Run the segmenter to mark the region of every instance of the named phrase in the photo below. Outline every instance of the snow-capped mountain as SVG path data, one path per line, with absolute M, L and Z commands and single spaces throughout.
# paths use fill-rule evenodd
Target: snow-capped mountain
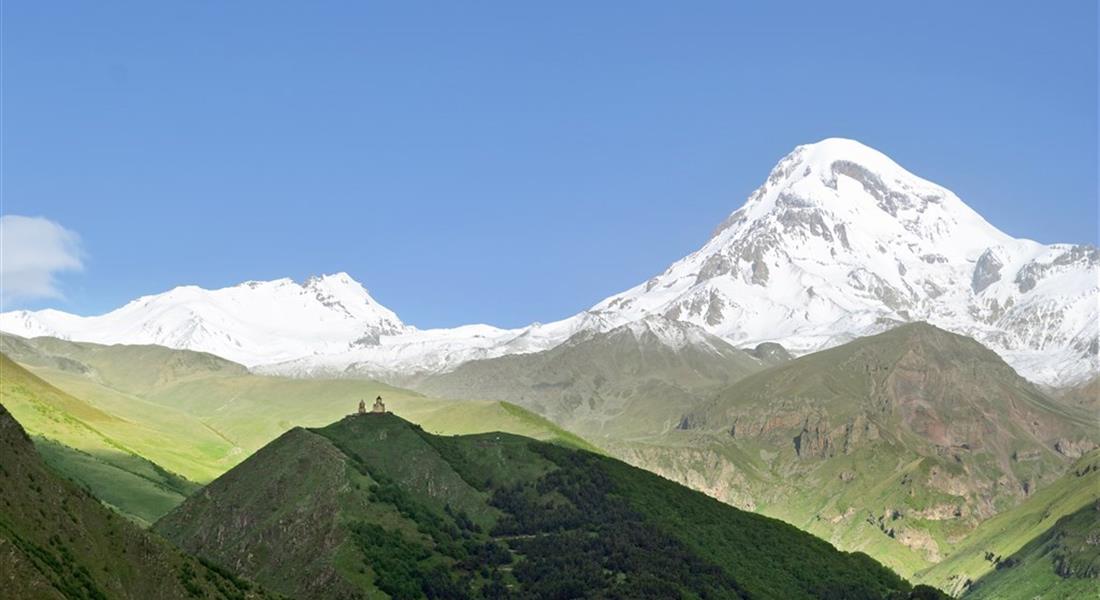
M 821 349 L 907 321 L 923 320 L 975 338 L 999 352 L 1025 376 L 1048 384 L 1076 381 L 1096 371 L 1100 253 L 1094 246 L 1049 245 L 1013 238 L 996 229 L 950 191 L 910 173 L 879 152 L 852 140 L 829 139 L 800 147 L 781 160 L 742 208 L 731 214 L 704 246 L 647 282 L 603 301 L 589 311 L 612 325 L 654 314 L 692 322 L 740 346 L 775 340 L 797 353 Z
M 1040 243 L 1010 237 L 989 224 L 950 191 L 910 173 L 879 152 L 852 140 L 830 139 L 799 147 L 782 159 L 748 201 L 721 224 L 704 246 L 652 279 L 565 320 L 513 330 L 477 325 L 423 331 L 404 324 L 346 274 L 314 278 L 301 285 L 286 279 L 209 291 L 190 286 L 137 300 L 113 312 L 93 318 L 51 311 L 0 313 L 0 330 L 24 336 L 46 335 L 106 343 L 148 343 L 207 351 L 262 370 L 304 375 L 347 371 L 374 374 L 447 370 L 472 359 L 546 350 L 582 332 L 603 332 L 653 316 L 694 324 L 740 347 L 773 340 L 798 353 L 822 349 L 908 321 L 922 320 L 975 338 L 999 352 L 1026 377 L 1052 386 L 1077 382 L 1097 372 L 1100 251 L 1091 246 Z M 668 345 L 684 344 L 683 336 L 669 336 Z
M 0 315 L 0 330 L 26 337 L 51 336 L 74 340 L 103 343 L 154 344 L 170 347 L 206 351 L 250 366 L 294 359 L 317 354 L 329 354 L 376 343 L 381 336 L 404 333 L 408 329 L 393 312 L 376 302 L 360 284 L 344 273 L 312 278 L 302 284 L 286 279 L 262 282 L 253 281 L 222 289 L 207 290 L 194 286 L 182 286 L 161 294 L 141 297 L 112 312 L 100 316 L 80 317 L 54 310 L 9 312 Z

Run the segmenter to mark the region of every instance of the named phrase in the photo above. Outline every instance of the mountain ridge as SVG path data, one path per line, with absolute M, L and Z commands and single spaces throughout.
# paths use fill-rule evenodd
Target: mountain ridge
M 1095 417 L 1083 408 L 1054 401 L 1020 376 L 995 353 L 971 339 L 918 322 L 788 361 L 746 376 L 687 409 L 676 430 L 637 441 L 621 440 L 601 446 L 616 456 L 702 490 L 732 504 L 786 520 L 847 549 L 862 549 L 908 577 L 942 560 L 981 522 L 1019 503 L 1051 483 L 1075 459 L 1098 445 Z
M 423 393 L 458 399 L 494 399 L 518 403 L 593 440 L 623 437 L 651 436 L 675 427 L 682 414 L 728 384 L 783 359 L 782 348 L 766 348 L 761 352 L 739 349 L 695 325 L 654 315 L 601 332 L 583 331 L 549 350 L 469 361 L 448 372 L 409 378 L 408 385 Z
M 353 591 L 378 589 L 397 597 L 677 597 L 682 595 L 721 598 L 911 598 L 909 584 L 861 553 L 845 553 L 784 523 L 738 510 L 652 474 L 599 455 L 501 433 L 446 437 L 430 435 L 390 413 L 350 416 L 323 428 L 290 430 L 157 523 L 154 529 L 196 554 L 236 568 L 276 590 L 299 597 L 333 597 Z M 302 564 L 302 570 L 284 570 L 284 564 Z M 308 561 L 294 563 L 294 556 L 310 556 Z
M 797 354 L 826 348 L 906 322 L 923 320 L 977 339 L 995 350 L 1030 380 L 1053 386 L 1077 385 L 1100 372 L 1098 318 L 1100 250 L 1090 245 L 1046 244 L 1011 237 L 996 229 L 949 190 L 910 173 L 882 153 L 852 140 L 831 138 L 798 147 L 779 161 L 759 188 L 719 226 L 703 246 L 649 280 L 563 320 L 513 329 L 479 325 L 421 330 L 404 323 L 343 272 L 297 284 L 287 279 L 243 284 L 209 292 L 190 286 L 139 299 L 104 316 L 80 317 L 50 310 L 0 313 L 0 329 L 23 336 L 49 335 L 83 341 L 158 343 L 172 347 L 205 350 L 263 371 L 303 376 L 339 374 L 381 376 L 448 371 L 467 361 L 547 350 L 584 331 L 605 331 L 652 316 L 690 322 L 738 347 L 776 341 Z M 272 304 L 280 317 L 271 319 Z

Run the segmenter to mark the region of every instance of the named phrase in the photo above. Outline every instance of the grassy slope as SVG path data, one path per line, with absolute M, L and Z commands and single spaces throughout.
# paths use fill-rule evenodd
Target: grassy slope
M 1055 439 L 1083 440 L 1097 437 L 1094 422 L 1085 412 L 1051 402 L 979 343 L 919 323 L 806 356 L 750 376 L 730 387 L 715 403 L 690 415 L 692 431 L 674 431 L 641 445 L 607 447 L 617 455 L 735 504 L 783 519 L 848 549 L 865 551 L 908 577 L 949 555 L 982 520 L 1021 501 L 1027 484 L 1032 490 L 1052 482 L 1071 462 L 1053 450 Z M 793 440 L 802 438 L 801 453 Z
M 1019 551 L 1031 541 L 1041 537 L 1062 518 L 1100 502 L 1100 449 L 1080 458 L 1068 472 L 1052 484 L 1039 490 L 1023 503 L 981 524 L 951 556 L 941 563 L 919 574 L 917 580 L 957 593 L 965 591 L 967 582 L 976 581 L 996 568 L 996 558 L 1005 558 Z
M 144 524 L 154 521 L 178 503 L 199 484 L 209 482 L 291 427 L 325 425 L 353 411 L 360 399 L 383 395 L 389 408 L 437 433 L 464 433 L 501 430 L 593 449 L 584 440 L 521 408 L 501 402 L 455 402 L 428 398 L 413 392 L 367 380 L 300 380 L 247 374 L 240 366 L 207 354 L 148 346 L 105 346 L 42 338 L 30 340 L 4 335 L 0 345 L 25 361 L 33 373 L 7 360 L 10 373 L 0 384 L 0 395 L 38 440 L 53 440 L 61 446 L 43 443 L 43 451 L 54 467 L 87 486 L 101 499 Z
M 118 440 L 124 440 L 129 448 L 156 463 L 193 481 L 201 483 L 209 481 L 238 462 L 241 451 L 233 442 L 220 435 L 198 418 L 174 406 L 153 403 L 144 398 L 117 390 L 83 374 L 31 366 L 29 370 L 45 381 L 103 412 L 115 416 L 117 421 L 100 426 L 104 433 Z M 31 426 L 30 431 L 38 431 Z
M 731 565 L 730 570 L 742 585 L 756 595 L 765 590 L 774 597 L 797 597 L 799 589 L 812 594 L 847 596 L 842 590 L 847 582 L 877 580 L 878 585 L 900 587 L 900 580 L 889 582 L 893 575 L 864 553 L 840 553 L 830 544 L 778 520 L 766 520 L 752 513 L 728 510 L 725 504 L 638 469 L 630 468 L 622 463 L 607 461 L 605 467 L 613 472 L 620 486 L 620 493 L 646 514 L 718 564 Z
M 652 474 L 599 455 L 541 443 L 510 434 L 490 433 L 451 437 L 431 435 L 393 415 L 350 417 L 322 429 L 289 431 L 156 524 L 156 529 L 188 550 L 238 568 L 274 588 L 303 597 L 337 597 L 361 588 L 372 598 L 381 589 L 416 596 L 428 585 L 456 585 L 461 594 L 490 595 L 498 584 L 531 594 L 605 591 L 635 597 L 696 596 L 708 589 L 713 597 L 802 598 L 829 596 L 880 598 L 909 586 L 866 556 L 841 553 L 824 542 L 781 522 L 738 510 Z
M 1059 519 L 1055 525 L 1012 555 L 1002 560 L 1001 567 L 980 579 L 963 598 L 967 600 L 993 599 L 998 600 L 1091 600 L 1100 595 L 1100 508 L 1093 502 Z
M 386 597 L 379 589 L 379 578 L 386 565 L 367 561 L 351 527 L 358 523 L 373 523 L 401 536 L 409 543 L 427 550 L 417 568 L 454 564 L 454 560 L 440 553 L 425 528 L 431 523 L 405 514 L 392 502 L 382 501 L 377 477 L 389 476 L 400 483 L 398 490 L 415 495 L 436 519 L 451 519 L 442 509 L 448 503 L 474 510 L 482 524 L 486 522 L 485 499 L 457 475 L 413 429 L 394 417 L 371 415 L 346 419 L 343 423 L 383 425 L 366 430 L 351 427 L 342 432 L 331 426 L 327 432 L 297 428 L 287 432 L 218 479 L 156 524 L 156 530 L 191 552 L 214 559 L 286 593 L 303 598 L 344 598 L 362 591 L 370 598 Z M 372 462 L 373 476 L 362 463 L 364 459 Z M 349 447 L 364 448 L 363 457 Z
M 256 375 L 201 380 L 169 386 L 148 396 L 151 402 L 176 407 L 195 416 L 248 453 L 256 450 L 293 426 L 316 427 L 330 423 L 354 411 L 360 399 L 366 398 L 369 402 L 381 394 L 389 410 L 440 433 L 463 433 L 498 430 L 512 431 L 543 439 L 578 439 L 550 422 L 499 401 L 460 402 L 431 398 L 409 391 L 368 380 L 344 379 L 301 379 Z
M 0 531 L 0 573 L 4 574 L 0 596 L 7 598 L 180 599 L 197 597 L 242 599 L 264 595 L 260 590 L 233 577 L 227 577 L 189 557 L 105 508 L 84 490 L 58 476 L 44 465 L 26 434 L 4 407 L 0 405 Z
M 130 422 L 104 412 L 50 385 L 0 354 L 0 401 L 35 434 L 35 440 L 48 464 L 60 473 L 85 485 L 99 497 L 119 509 L 124 514 L 146 525 L 157 519 L 195 489 L 195 485 L 146 459 L 128 445 L 129 441 L 144 435 L 144 430 Z
M 247 370 L 241 365 L 207 353 L 177 350 L 155 345 L 108 345 L 74 342 L 46 337 L 27 339 L 9 335 L 0 336 L 0 350 L 18 362 L 39 367 L 48 367 L 84 375 L 127 394 L 139 395 L 164 385 L 194 379 L 246 374 Z
M 47 438 L 38 437 L 33 440 L 39 453 L 50 467 L 63 476 L 83 486 L 102 502 L 143 526 L 148 526 L 180 503 L 190 494 L 199 489 L 198 485 L 167 472 L 143 459 L 135 460 L 131 455 L 122 455 L 111 458 L 74 449 Z M 148 468 L 161 475 L 154 479 L 145 474 Z M 133 464 L 136 468 L 120 467 L 118 463 Z
M 344 543 L 345 535 L 339 524 L 343 514 L 362 504 L 358 491 L 366 486 L 349 468 L 345 457 L 327 441 L 302 429 L 293 429 L 246 459 L 242 464 L 223 475 L 154 525 L 155 530 L 193 554 L 206 557 L 295 597 L 346 597 L 353 591 L 336 572 L 332 565 L 332 555 Z M 223 518 L 226 526 L 212 525 Z

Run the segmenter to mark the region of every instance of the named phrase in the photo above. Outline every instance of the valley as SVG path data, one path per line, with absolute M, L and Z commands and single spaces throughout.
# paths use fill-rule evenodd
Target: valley
M 994 228 L 950 191 L 908 172 L 884 155 L 853 140 L 831 139 L 795 148 L 702 246 L 655 277 L 563 320 L 511 329 L 480 325 L 421 330 L 405 323 L 347 274 L 250 282 L 211 291 L 189 285 L 140 298 L 104 315 L 83 317 L 52 310 L 0 313 L 0 394 L 15 462 L 49 483 L 64 507 L 78 501 L 93 534 L 145 543 L 184 590 L 238 598 L 280 594 L 301 598 L 536 597 L 903 598 L 1082 598 L 1100 582 L 1097 559 L 1098 452 L 1098 249 L 1015 239 Z M 28 585 L 55 590 L 147 590 L 148 581 L 112 578 L 115 568 L 131 573 L 130 559 L 61 543 L 38 514 L 26 486 L 4 491 L 0 547 Z M 356 405 L 382 398 L 389 413 L 356 415 Z
M 1005 559 L 1052 531 L 1058 521 L 1100 501 L 1095 469 L 1097 437 L 1090 412 L 1068 397 L 1056 400 L 1017 375 L 994 353 L 970 339 L 923 324 L 914 324 L 796 359 L 775 348 L 738 350 L 706 337 L 714 346 L 710 354 L 683 354 L 662 343 L 649 329 L 582 337 L 552 351 L 471 363 L 451 376 L 413 382 L 438 398 L 362 379 L 294 379 L 252 374 L 228 361 L 189 351 L 2 337 L 6 350 L 24 361 L 24 367 L 4 358 L 1 401 L 26 422 L 46 463 L 137 523 L 147 527 L 196 496 L 207 497 L 227 481 L 211 481 L 247 461 L 272 440 L 299 440 L 301 427 L 321 427 L 350 413 L 359 399 L 382 394 L 393 413 L 419 421 L 425 433 L 460 434 L 506 431 L 619 458 L 742 509 L 777 518 L 846 550 L 866 553 L 909 580 L 959 594 L 994 589 Z M 265 579 L 263 567 L 232 566 L 235 571 L 285 592 L 289 583 Z M 276 503 L 321 502 L 303 488 L 296 501 L 272 491 L 259 497 Z M 181 438 L 217 430 L 205 455 Z M 242 548 L 219 555 L 207 541 L 208 559 L 222 565 Z M 256 467 L 255 486 L 283 466 Z M 571 385 L 541 385 L 554 372 Z M 257 512 L 279 514 L 277 505 Z M 461 393 L 446 391 L 457 380 Z M 552 415 L 559 425 L 531 411 Z M 324 567 L 338 570 L 342 558 Z
M 707 493 L 733 505 L 783 519 L 847 549 L 867 552 L 908 578 L 942 561 L 984 521 L 1017 505 L 1056 481 L 1072 462 L 1100 442 L 1094 414 L 1073 404 L 1055 401 L 1018 375 L 995 354 L 972 340 L 925 324 L 911 324 L 797 359 L 736 371 L 737 360 L 727 360 L 732 382 L 676 395 L 662 377 L 676 380 L 676 362 L 654 352 L 618 378 L 603 378 L 597 391 L 584 394 L 570 387 L 549 387 L 534 379 L 526 389 L 516 384 L 544 371 L 500 371 L 518 359 L 502 358 L 470 363 L 454 372 L 429 380 L 425 388 L 443 396 L 510 398 L 538 411 L 554 405 L 560 422 L 598 423 L 591 415 L 591 405 L 606 399 L 602 390 L 616 390 L 616 384 L 629 386 L 628 404 L 639 409 L 633 418 L 620 414 L 621 427 L 649 428 L 649 436 L 617 435 L 579 425 L 589 438 L 613 455 Z M 520 358 L 531 364 L 565 365 L 573 345 L 565 344 L 543 358 L 538 354 Z M 663 404 L 680 408 L 680 414 L 664 414 L 652 408 Z M 600 353 L 578 349 L 577 363 L 597 364 L 584 357 Z M 621 357 L 622 349 L 604 348 L 603 356 Z M 704 382 L 702 376 L 680 374 L 681 381 Z M 581 384 L 585 381 L 558 370 L 565 379 Z M 569 402 L 577 396 L 589 397 L 589 404 Z M 641 416 L 656 417 L 640 426 L 634 423 Z M 474 369 L 493 376 L 469 376 Z M 617 365 L 633 364 L 614 357 Z

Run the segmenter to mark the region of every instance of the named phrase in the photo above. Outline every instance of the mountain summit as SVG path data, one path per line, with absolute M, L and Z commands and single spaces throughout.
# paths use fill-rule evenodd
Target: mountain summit
M 314 276 L 301 283 L 286 278 L 270 281 L 251 281 L 220 289 L 208 290 L 193 285 L 177 287 L 165 293 L 141 297 L 106 315 L 83 318 L 53 310 L 33 312 L 17 311 L 0 315 L 0 326 L 6 331 L 27 337 L 46 336 L 102 343 L 154 344 L 175 348 L 201 350 L 250 365 L 300 358 L 304 355 L 333 353 L 377 341 L 380 336 L 402 333 L 408 329 L 394 313 L 374 300 L 366 289 L 345 272 L 331 275 Z
M 831 139 L 799 147 L 782 159 L 742 208 L 732 213 L 701 249 L 678 261 L 657 277 L 600 303 L 591 310 L 613 324 L 655 313 L 695 323 L 740 346 L 775 340 L 798 353 L 822 349 L 905 322 L 922 320 L 974 337 L 996 349 L 1026 375 L 1046 383 L 1078 379 L 1096 370 L 1098 273 L 1100 254 L 1095 247 L 1062 245 L 1045 246 L 1028 240 L 1017 240 L 997 230 L 950 191 L 910 173 L 879 152 L 852 140 Z
M 286 279 L 243 284 L 214 292 L 188 286 L 138 300 L 103 316 L 83 318 L 51 310 L 0 314 L 0 329 L 23 336 L 49 335 L 83 341 L 152 343 L 211 352 L 250 366 L 299 375 L 350 370 L 374 375 L 449 370 L 469 360 L 550 349 L 579 333 L 604 332 L 652 316 L 694 324 L 738 347 L 777 341 L 797 354 L 827 348 L 907 322 L 924 321 L 976 339 L 999 353 L 1025 377 L 1049 385 L 1079 384 L 1097 372 L 1100 250 L 1094 246 L 1040 243 L 1008 236 L 991 225 L 949 190 L 910 173 L 882 153 L 853 140 L 833 138 L 798 147 L 780 161 L 746 203 L 728 217 L 702 247 L 653 278 L 563 321 L 508 330 L 482 325 L 424 331 L 407 326 L 344 273 L 298 283 Z

